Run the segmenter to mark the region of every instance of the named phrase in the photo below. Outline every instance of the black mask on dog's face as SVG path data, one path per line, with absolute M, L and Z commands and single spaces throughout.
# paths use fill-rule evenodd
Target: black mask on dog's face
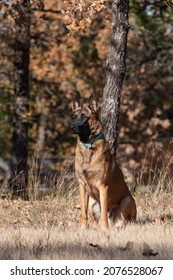
M 72 115 L 73 121 L 71 128 L 73 133 L 79 135 L 80 140 L 87 143 L 92 136 L 93 138 L 97 129 L 98 123 L 99 117 L 98 119 L 99 107 L 95 99 L 92 94 L 89 99 L 89 100 L 88 104 L 83 104 L 83 106 L 81 106 L 79 101 L 76 98 L 73 102 L 73 117 Z
M 74 112 L 72 118 L 73 118 L 73 122 L 71 126 L 71 129 L 73 133 L 79 135 L 80 140 L 83 142 L 87 142 L 91 133 L 89 125 L 88 120 L 87 112 L 85 111 L 86 110 L 81 108 Z

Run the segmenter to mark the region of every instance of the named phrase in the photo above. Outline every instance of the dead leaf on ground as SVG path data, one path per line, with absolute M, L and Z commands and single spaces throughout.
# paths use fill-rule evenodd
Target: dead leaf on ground
M 77 208 L 78 210 L 81 209 L 81 206 L 78 204 L 74 206 L 76 210 Z
M 158 255 L 158 252 L 154 251 L 145 241 L 143 245 L 143 250 L 142 255 L 146 257 L 154 256 Z
M 102 250 L 100 246 L 98 244 L 88 243 L 87 244 L 91 247 L 101 251 Z
M 128 241 L 125 246 L 126 247 L 119 247 L 120 250 L 123 251 L 131 250 L 133 248 L 134 244 L 133 242 Z

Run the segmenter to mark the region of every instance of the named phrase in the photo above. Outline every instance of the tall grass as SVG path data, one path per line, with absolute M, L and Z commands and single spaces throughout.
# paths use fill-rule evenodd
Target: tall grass
M 165 150 L 164 150 L 158 145 L 154 142 L 151 141 L 147 147 L 145 156 L 142 162 L 139 174 L 137 178 L 137 183 L 136 190 L 140 192 L 141 190 L 144 191 L 150 191 L 156 194 L 156 196 L 159 192 L 163 192 L 172 193 L 173 191 L 173 156 L 171 152 L 172 140 L 169 144 L 165 152 Z
M 128 184 L 133 194 L 137 193 L 146 192 L 151 192 L 157 194 L 161 192 L 173 193 L 173 156 L 171 152 L 173 141 L 169 143 L 166 151 L 154 142 L 152 140 L 146 147 L 146 152 L 144 157 L 141 161 L 141 166 L 135 176 L 134 183 Z M 72 163 L 69 159 L 66 160 L 58 171 L 47 170 L 43 172 L 44 168 L 43 162 L 39 160 L 36 152 L 33 157 L 29 159 L 28 193 L 28 197 L 30 201 L 36 200 L 42 198 L 46 195 L 50 195 L 52 197 L 69 196 L 76 192 L 77 188 L 77 183 L 75 179 Z M 9 181 L 6 177 L 1 184 L 0 191 L 0 197 L 7 197 L 10 199 L 12 196 L 12 191 L 8 187 Z M 130 176 L 129 175 L 129 171 L 127 171 L 126 177 Z
M 42 162 L 36 157 L 35 157 L 30 160 L 29 177 L 28 189 L 29 199 L 34 200 L 41 198 L 46 195 L 53 197 L 69 196 L 73 194 L 76 190 L 77 185 L 74 177 L 74 173 L 72 170 L 72 164 L 69 158 L 64 161 L 60 168 L 56 171 L 45 169 L 45 168 Z

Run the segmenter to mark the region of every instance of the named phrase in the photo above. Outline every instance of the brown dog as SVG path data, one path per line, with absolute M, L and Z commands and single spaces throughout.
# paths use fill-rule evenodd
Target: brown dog
M 136 218 L 136 207 L 135 202 L 124 180 L 122 172 L 110 152 L 109 145 L 106 141 L 102 131 L 102 124 L 98 116 L 98 107 L 94 97 L 90 96 L 89 105 L 83 105 L 82 107 L 76 99 L 73 103 L 73 123 L 71 127 L 74 134 L 78 134 L 78 138 L 76 151 L 75 168 L 76 176 L 79 182 L 82 217 L 82 228 L 86 228 L 87 224 L 88 209 L 89 209 L 91 217 L 94 223 L 100 221 L 101 228 L 104 229 L 108 228 L 108 221 L 118 226 L 125 224 L 126 221 L 134 221 Z

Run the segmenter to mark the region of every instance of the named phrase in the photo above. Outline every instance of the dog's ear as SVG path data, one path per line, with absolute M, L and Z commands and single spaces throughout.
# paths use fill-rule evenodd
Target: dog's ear
M 96 99 L 94 94 L 92 94 L 89 99 L 89 107 L 91 110 L 92 111 L 97 112 L 98 106 Z
M 77 97 L 75 97 L 73 101 L 72 111 L 73 110 L 74 111 L 80 108 L 81 108 L 80 102 L 79 101 Z

